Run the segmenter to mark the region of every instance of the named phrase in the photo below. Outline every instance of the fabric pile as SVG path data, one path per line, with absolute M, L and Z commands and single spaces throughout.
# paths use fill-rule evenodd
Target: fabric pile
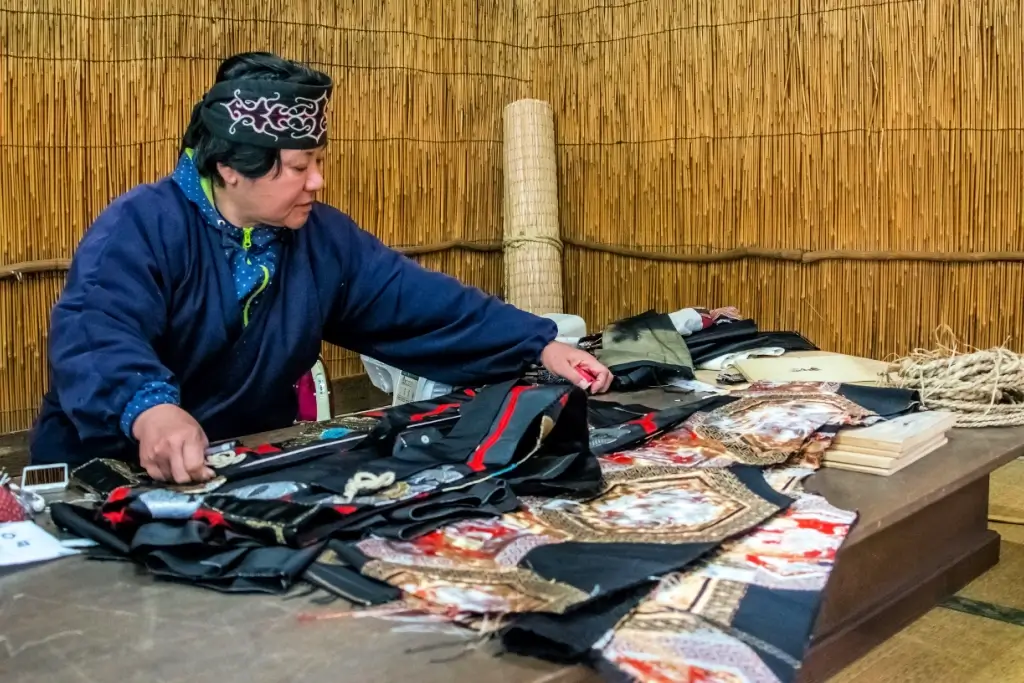
M 132 560 L 157 576 L 223 591 L 283 593 L 302 581 L 361 605 L 378 605 L 409 597 L 454 621 L 500 639 L 506 650 L 557 661 L 589 663 L 611 679 L 650 681 L 722 680 L 794 681 L 834 558 L 856 517 L 801 488 L 839 427 L 868 424 L 916 409 L 914 392 L 829 384 L 754 384 L 748 391 L 693 400 L 665 409 L 593 399 L 575 387 L 514 381 L 346 418 L 343 424 L 319 425 L 284 443 L 222 450 L 207 458 L 219 477 L 201 487 L 161 487 L 121 461 L 95 460 L 74 471 L 74 480 L 101 499 L 93 508 L 57 503 L 50 509 L 57 525 L 100 543 L 95 558 Z M 667 352 L 659 362 L 670 364 L 680 358 Z M 642 330 L 660 330 L 645 317 Z
M 689 308 L 667 314 L 650 311 L 612 323 L 602 333 L 581 338 L 577 344 L 580 349 L 588 351 L 609 368 L 614 376 L 613 390 L 625 392 L 667 385 L 676 380 L 693 380 L 695 369 L 720 371 L 719 381 L 723 383 L 745 383 L 742 378 L 735 378 L 730 371 L 733 362 L 752 356 L 778 356 L 790 351 L 817 351 L 818 347 L 798 333 L 786 331 L 761 331 L 753 319 L 743 317 L 736 308 L 710 310 L 699 308 Z M 566 381 L 539 368 L 530 375 L 535 381 L 548 384 L 560 384 Z

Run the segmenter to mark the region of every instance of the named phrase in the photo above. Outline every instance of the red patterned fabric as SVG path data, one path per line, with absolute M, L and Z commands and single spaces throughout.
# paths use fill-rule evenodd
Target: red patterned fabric
M 11 491 L 4 486 L 0 486 L 0 523 L 17 522 L 26 520 L 26 515 L 24 510 L 19 502 Z

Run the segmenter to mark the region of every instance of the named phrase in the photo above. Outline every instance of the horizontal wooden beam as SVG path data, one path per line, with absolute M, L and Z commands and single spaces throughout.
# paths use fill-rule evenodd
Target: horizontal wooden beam
M 721 251 L 680 253 L 628 246 L 600 243 L 564 236 L 562 243 L 579 249 L 656 262 L 695 263 L 712 263 L 751 259 L 758 259 L 809 264 L 824 261 L 899 262 L 969 263 L 1024 262 L 1024 251 L 945 252 L 771 249 L 756 247 L 740 247 Z M 479 241 L 453 240 L 435 244 L 395 247 L 396 250 L 410 256 L 430 254 L 453 250 L 466 250 L 480 252 L 499 252 L 503 249 L 501 241 Z M 20 279 L 26 274 L 67 271 L 70 267 L 71 259 L 49 259 L 0 265 L 0 280 L 13 278 Z

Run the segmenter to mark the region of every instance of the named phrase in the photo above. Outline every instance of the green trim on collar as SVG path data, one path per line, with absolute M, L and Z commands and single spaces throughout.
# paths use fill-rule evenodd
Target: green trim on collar
M 199 174 L 200 184 L 206 197 L 212 206 L 216 209 L 216 204 L 214 199 L 212 181 L 209 177 Z M 190 159 L 194 161 L 194 150 L 191 148 L 185 148 L 185 153 Z M 255 226 L 244 226 L 242 230 L 251 230 Z

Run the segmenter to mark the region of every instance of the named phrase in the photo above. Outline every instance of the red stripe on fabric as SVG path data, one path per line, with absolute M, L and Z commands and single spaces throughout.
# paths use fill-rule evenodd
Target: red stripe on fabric
M 356 512 L 358 508 L 356 506 L 346 505 L 337 505 L 332 507 L 335 511 L 343 515 L 347 515 Z
M 477 393 L 472 389 L 466 389 L 464 393 L 468 396 L 471 397 L 476 397 Z
M 114 489 L 109 495 L 107 501 L 109 503 L 116 502 L 127 498 L 131 490 L 131 488 L 127 486 L 122 486 Z
M 204 521 L 213 526 L 226 526 L 225 520 L 222 514 L 216 511 L 203 509 L 202 508 L 193 513 L 193 519 L 199 521 Z
M 452 408 L 459 408 L 461 404 L 453 403 L 448 404 L 443 404 L 428 412 L 413 415 L 410 419 L 411 422 L 418 422 L 430 417 L 436 416 L 441 414 Z
M 656 413 L 650 413 L 638 419 L 626 424 L 634 424 L 640 426 L 644 429 L 645 434 L 650 435 L 655 433 L 658 429 L 657 425 L 654 423 L 653 418 Z
M 278 453 L 282 450 L 269 444 L 264 444 L 259 446 L 255 450 L 255 454 L 263 455 L 271 453 Z
M 103 512 L 102 515 L 111 525 L 116 525 L 125 522 L 127 518 L 126 510 L 120 510 Z
M 509 394 L 508 405 L 503 413 L 496 429 L 484 443 L 478 446 L 468 465 L 471 470 L 478 472 L 485 469 L 484 463 L 484 459 L 488 451 L 500 438 L 503 432 L 507 427 L 514 413 L 515 408 L 519 395 L 531 387 L 526 386 L 513 388 Z

